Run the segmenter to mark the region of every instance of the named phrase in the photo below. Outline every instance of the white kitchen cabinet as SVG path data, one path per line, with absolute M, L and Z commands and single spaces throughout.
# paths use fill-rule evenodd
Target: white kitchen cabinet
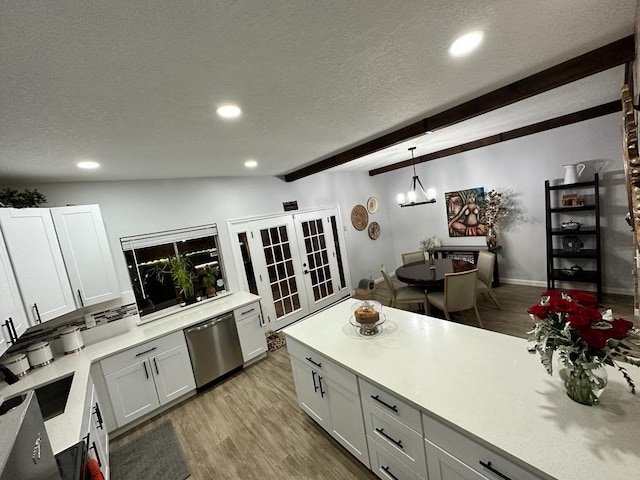
M 0 212 L 0 224 L 14 272 L 26 310 L 30 326 L 52 319 L 76 309 L 74 298 L 66 271 L 64 262 L 49 209 L 28 208 L 24 209 L 2 208 Z
M 259 302 L 255 302 L 246 306 L 234 310 L 234 314 L 243 358 L 245 364 L 265 353 L 267 350 L 267 344 L 264 329 L 261 310 Z
M 21 297 L 2 235 L 0 233 L 0 327 L 1 331 L 0 336 L 0 355 L 6 351 L 28 327 L 27 319 Z
M 335 439 L 353 455 L 369 468 L 370 463 L 357 379 L 355 375 L 308 348 L 288 338 L 288 345 L 298 400 L 302 408 Z
M 89 456 L 97 460 L 101 470 L 106 480 L 110 479 L 109 458 L 109 440 L 107 431 L 107 427 L 104 422 L 97 393 L 91 377 L 90 376 L 85 399 L 83 424 L 82 425 L 83 438 L 86 442 Z
M 99 206 L 95 205 L 74 206 L 54 208 L 50 209 L 68 275 L 78 307 L 83 307 L 114 299 L 120 296 L 120 291 L 113 260 Z
M 423 413 L 422 416 L 429 475 L 429 480 L 502 480 L 506 479 L 531 480 L 540 480 L 537 476 L 485 446 Z
M 121 427 L 194 390 L 196 386 L 183 332 L 179 331 L 158 339 L 145 343 L 102 360 L 101 364 L 117 424 Z
M 430 478 L 427 474 L 427 465 L 424 448 L 421 414 L 418 409 L 408 404 L 391 392 L 359 377 L 359 381 L 365 425 L 371 453 L 372 470 L 379 475 L 391 468 L 395 471 L 400 470 L 404 473 L 397 478 Z M 378 451 L 374 456 L 373 449 Z

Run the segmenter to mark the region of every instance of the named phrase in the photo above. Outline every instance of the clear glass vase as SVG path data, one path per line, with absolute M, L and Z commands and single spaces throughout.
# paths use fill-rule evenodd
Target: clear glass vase
M 490 226 L 487 231 L 485 235 L 486 242 L 489 252 L 493 252 L 497 249 L 498 243 L 498 235 L 495 226 Z
M 563 382 L 568 396 L 574 401 L 583 405 L 594 406 L 600 403 L 600 397 L 608 383 L 608 375 L 605 367 L 601 362 L 596 362 L 587 364 L 577 363 L 569 363 L 565 364 L 559 361 L 558 368 L 559 375 Z

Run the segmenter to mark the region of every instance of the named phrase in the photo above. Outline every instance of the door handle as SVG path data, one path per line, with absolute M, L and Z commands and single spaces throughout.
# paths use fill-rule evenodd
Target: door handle
M 149 379 L 149 376 L 148 371 L 146 365 L 146 361 L 143 361 L 143 365 L 146 378 Z
M 80 306 L 83 307 L 84 307 L 84 304 L 82 296 L 81 291 L 80 289 L 77 290 L 78 294 L 78 297 L 80 302 Z
M 322 378 L 319 374 L 318 376 L 318 382 L 320 390 L 321 396 L 321 398 L 323 398 L 326 392 L 323 390 L 322 385 L 322 381 L 321 383 L 323 376 Z
M 159 370 L 157 364 L 156 359 L 154 356 L 153 360 L 155 368 L 157 374 L 159 375 Z
M 33 308 L 35 311 L 36 315 L 36 319 L 38 323 L 42 323 L 41 319 L 37 305 L 37 303 L 35 303 L 33 304 Z
M 9 322 L 9 320 L 7 320 L 3 325 L 7 330 L 9 334 L 10 339 L 8 341 L 9 344 L 11 344 L 15 343 L 16 340 L 14 338 L 13 332 L 11 329 Z
M 8 319 L 9 325 L 12 331 L 14 340 L 14 343 L 18 341 L 18 335 L 12 317 L 9 317 Z
M 316 384 L 315 378 L 316 372 L 312 370 L 312 377 L 314 388 L 314 392 L 317 392 L 318 390 L 318 388 Z
M 92 443 L 92 445 L 93 446 L 89 447 L 93 449 L 96 456 L 96 460 L 97 460 L 99 466 L 102 467 L 101 461 L 99 455 L 99 453 L 94 440 Z

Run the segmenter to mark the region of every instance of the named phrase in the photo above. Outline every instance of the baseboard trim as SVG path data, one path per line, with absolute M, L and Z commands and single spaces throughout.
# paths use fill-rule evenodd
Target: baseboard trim
M 541 288 L 546 289 L 547 285 L 546 281 L 527 280 L 510 278 L 501 278 L 499 282 L 506 284 L 540 287 Z M 591 286 L 591 284 L 564 282 L 555 282 L 559 289 L 560 288 L 582 290 L 590 290 L 586 287 Z M 633 289 L 603 287 L 603 293 L 619 295 L 633 296 L 634 294 Z

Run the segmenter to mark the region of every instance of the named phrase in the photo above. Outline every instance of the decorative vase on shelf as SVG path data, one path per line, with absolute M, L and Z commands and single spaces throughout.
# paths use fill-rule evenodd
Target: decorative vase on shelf
M 489 251 L 493 252 L 497 249 L 498 243 L 498 237 L 497 232 L 495 226 L 491 225 L 488 229 L 486 233 L 486 238 L 485 236 L 487 246 Z
M 566 365 L 559 360 L 558 367 L 558 373 L 564 384 L 568 396 L 574 401 L 583 405 L 594 406 L 600 403 L 599 399 L 608 383 L 608 375 L 605 366 L 597 361 L 587 365 L 594 365 L 594 368 L 585 368 L 585 365 L 580 363 L 568 364 Z

